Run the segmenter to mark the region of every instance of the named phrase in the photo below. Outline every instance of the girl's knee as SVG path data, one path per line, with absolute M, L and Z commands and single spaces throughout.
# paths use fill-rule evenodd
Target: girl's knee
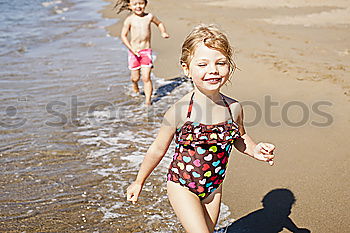
M 141 70 L 141 78 L 143 82 L 147 82 L 146 83 L 151 81 L 151 77 L 150 79 L 151 73 L 151 69 L 147 67 L 143 67 Z
M 140 76 L 136 75 L 131 75 L 131 81 L 134 82 L 138 82 L 140 80 Z
M 144 83 L 147 83 L 151 81 L 150 76 L 148 75 L 142 75 L 142 77 L 141 78 Z
M 131 74 L 130 77 L 132 82 L 138 82 L 140 79 L 140 71 L 138 70 L 133 70 L 132 72 L 131 70 Z

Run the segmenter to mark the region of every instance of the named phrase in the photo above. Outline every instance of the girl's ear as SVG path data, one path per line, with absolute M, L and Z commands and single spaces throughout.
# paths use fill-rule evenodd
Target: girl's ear
M 185 63 L 181 63 L 181 66 L 186 77 L 187 76 L 188 78 L 189 74 L 189 68 L 187 64 Z

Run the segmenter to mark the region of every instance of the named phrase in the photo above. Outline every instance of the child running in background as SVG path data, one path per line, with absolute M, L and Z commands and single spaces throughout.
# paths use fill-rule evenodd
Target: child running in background
M 232 50 L 226 35 L 213 25 L 199 25 L 192 30 L 183 43 L 180 62 L 184 72 L 194 82 L 194 91 L 186 95 L 177 102 L 166 112 L 159 132 L 155 140 L 149 148 L 143 161 L 135 181 L 127 189 L 127 200 L 134 203 L 137 201 L 145 181 L 164 156 L 174 136 L 176 145 L 174 155 L 167 174 L 167 187 L 169 200 L 177 216 L 187 232 L 206 233 L 213 232 L 218 219 L 222 195 L 222 185 L 226 172 L 230 153 L 233 146 L 239 151 L 250 156 L 255 159 L 273 164 L 275 146 L 267 143 L 255 143 L 245 131 L 242 106 L 235 100 L 220 93 L 220 89 L 226 82 L 235 69 L 235 65 L 232 59 Z
M 131 78 L 133 90 L 134 92 L 139 93 L 138 80 L 139 82 L 141 76 L 144 84 L 145 100 L 145 105 L 151 105 L 151 98 L 153 90 L 152 82 L 150 76 L 151 70 L 153 66 L 152 61 L 151 36 L 151 24 L 153 23 L 157 25 L 163 38 L 169 38 L 164 25 L 158 18 L 150 13 L 146 13 L 145 10 L 147 4 L 147 0 L 118 0 L 114 8 L 119 8 L 118 13 L 124 10 L 129 10 L 133 13 L 127 17 L 124 22 L 121 34 L 121 38 L 123 42 L 129 50 L 128 53 L 128 65 L 131 72 Z M 130 40 L 127 38 L 130 31 Z

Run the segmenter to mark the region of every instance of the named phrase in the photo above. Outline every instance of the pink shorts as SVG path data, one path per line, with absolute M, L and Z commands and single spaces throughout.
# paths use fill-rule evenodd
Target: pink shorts
M 142 67 L 153 67 L 152 58 L 152 49 L 150 48 L 148 49 L 143 49 L 138 52 L 140 56 L 140 57 L 135 56 L 132 52 L 128 51 L 128 59 L 129 69 L 132 70 L 136 70 L 141 68 Z

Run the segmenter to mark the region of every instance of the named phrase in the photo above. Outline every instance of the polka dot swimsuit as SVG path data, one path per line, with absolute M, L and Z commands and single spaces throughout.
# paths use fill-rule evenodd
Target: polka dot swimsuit
M 191 98 L 188 110 L 187 121 L 182 127 L 177 129 L 175 139 L 176 144 L 174 156 L 168 171 L 167 180 L 177 183 L 187 188 L 198 196 L 202 201 L 218 188 L 223 181 L 225 176 L 229 157 L 234 140 L 240 137 L 238 126 L 233 120 L 231 111 L 227 102 L 223 99 L 232 119 L 225 122 L 212 125 L 206 125 L 189 121 L 192 109 L 194 92 Z

